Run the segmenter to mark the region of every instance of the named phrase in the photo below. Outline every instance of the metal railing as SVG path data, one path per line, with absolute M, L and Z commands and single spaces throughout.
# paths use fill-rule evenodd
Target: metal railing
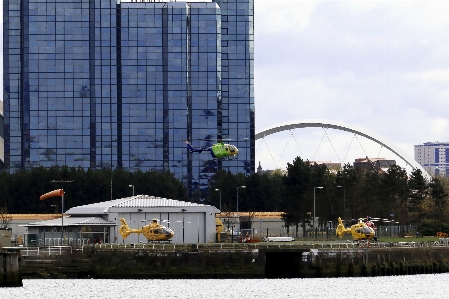
M 39 240 L 39 245 L 50 246 L 80 246 L 89 244 L 89 239 L 87 238 L 67 238 L 63 239 L 59 238 L 45 238 L 43 242 L 42 243 L 42 239 Z
M 12 247 L 2 247 L 8 250 L 20 250 L 22 256 L 59 255 L 77 252 L 84 253 L 92 249 L 103 250 L 128 250 L 183 251 L 217 251 L 240 250 L 271 249 L 275 248 L 294 249 L 350 249 L 373 248 L 410 248 L 433 247 L 449 247 L 449 238 L 433 241 L 387 242 L 321 242 L 314 243 L 306 242 L 268 242 L 246 243 L 217 243 L 195 244 L 149 243 L 126 244 L 122 243 L 96 244 L 69 246 L 34 246 Z
M 22 256 L 29 256 L 50 255 L 60 255 L 68 253 L 73 253 L 76 249 L 72 246 L 50 246 L 46 247 L 34 246 L 26 246 L 22 247 L 2 247 L 11 250 L 15 250 L 20 251 Z

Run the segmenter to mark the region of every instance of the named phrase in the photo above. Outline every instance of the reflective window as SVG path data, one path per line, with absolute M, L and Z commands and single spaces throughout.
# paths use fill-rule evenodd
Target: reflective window
M 204 199 L 209 177 L 221 167 L 234 172 L 247 172 L 247 166 L 239 160 L 217 161 L 207 152 L 189 155 L 184 140 L 190 140 L 194 146 L 209 147 L 220 139 L 254 136 L 253 115 L 254 100 L 253 87 L 253 0 L 218 0 L 214 2 L 121 2 L 120 35 L 117 31 L 116 2 L 82 0 L 50 1 L 31 0 L 24 2 L 22 11 L 16 0 L 4 0 L 4 33 L 5 129 L 5 162 L 10 171 L 39 166 L 49 167 L 62 164 L 72 167 L 96 168 L 121 166 L 128 170 L 170 170 L 189 187 L 191 198 Z M 254 140 L 236 145 L 247 161 L 254 165 Z M 22 13 L 30 16 L 21 19 Z

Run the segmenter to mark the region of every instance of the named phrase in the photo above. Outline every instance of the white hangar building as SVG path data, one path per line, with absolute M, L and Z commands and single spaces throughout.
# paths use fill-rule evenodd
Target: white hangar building
M 34 235 L 38 243 L 50 243 L 59 244 L 62 238 L 67 242 L 82 244 L 100 241 L 104 243 L 146 243 L 147 239 L 142 234 L 132 233 L 125 239 L 119 234 L 120 218 L 124 218 L 131 229 L 140 228 L 148 224 L 155 218 L 159 220 L 160 224 L 170 228 L 174 233 L 171 243 L 207 243 L 216 241 L 216 229 L 215 214 L 220 211 L 213 206 L 144 195 L 139 195 L 130 197 L 75 207 L 68 210 L 62 224 L 61 218 L 27 224 L 29 235 Z M 65 232 L 61 234 L 61 226 Z

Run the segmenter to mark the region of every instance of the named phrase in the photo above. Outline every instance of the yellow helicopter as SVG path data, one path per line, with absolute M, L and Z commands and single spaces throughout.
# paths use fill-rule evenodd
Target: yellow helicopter
M 172 237 L 174 236 L 174 232 L 169 228 L 159 224 L 158 219 L 154 218 L 150 224 L 137 229 L 130 229 L 125 219 L 120 217 L 120 221 L 122 224 L 119 230 L 119 232 L 125 240 L 131 233 L 135 233 L 139 234 L 139 236 L 141 232 L 148 240 L 148 242 L 156 241 L 157 242 L 162 241 L 166 241 L 170 242 Z
M 340 217 L 338 219 L 338 225 L 336 231 L 336 233 L 341 239 L 345 233 L 351 233 L 354 240 L 359 242 L 360 241 L 370 241 L 372 240 L 377 241 L 377 237 L 375 235 L 375 227 L 367 216 L 367 222 L 363 222 L 363 218 L 360 218 L 358 223 L 355 224 L 348 228 L 345 227 Z

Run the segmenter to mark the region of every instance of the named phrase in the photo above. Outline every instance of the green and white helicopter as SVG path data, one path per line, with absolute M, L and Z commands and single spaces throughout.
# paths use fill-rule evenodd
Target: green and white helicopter
M 209 147 L 203 148 L 193 148 L 187 140 L 186 143 L 190 153 L 196 152 L 200 153 L 204 151 L 208 151 L 210 152 L 212 157 L 218 159 L 231 158 L 237 155 L 238 153 L 238 149 L 235 145 L 227 144 L 220 142 L 214 144 Z

